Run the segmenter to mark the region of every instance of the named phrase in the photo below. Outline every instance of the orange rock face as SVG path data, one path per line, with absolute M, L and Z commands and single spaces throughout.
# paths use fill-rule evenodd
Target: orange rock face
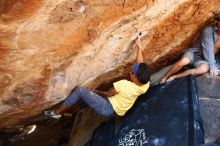
M 199 30 L 203 28 L 212 17 L 214 13 L 220 13 L 220 0 L 214 0 L 210 1 L 204 0 L 174 0 L 170 1 L 164 0 L 92 0 L 34 0 L 30 1 L 26 0 L 1 0 L 0 3 L 0 108 L 0 127 L 5 127 L 16 123 L 22 121 L 26 118 L 40 113 L 42 110 L 63 100 L 74 87 L 78 85 L 86 86 L 92 88 L 110 80 L 120 77 L 125 76 L 130 65 L 134 61 L 135 55 L 135 47 L 132 42 L 136 37 L 139 32 L 143 33 L 142 43 L 145 46 L 144 53 L 145 62 L 151 65 L 151 69 L 155 70 L 165 65 L 177 57 L 194 39 Z

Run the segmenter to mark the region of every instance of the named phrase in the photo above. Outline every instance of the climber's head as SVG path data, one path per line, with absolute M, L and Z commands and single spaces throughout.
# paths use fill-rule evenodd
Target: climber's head
M 220 15 L 216 15 L 215 14 L 214 19 L 219 22 L 220 20 Z
M 148 65 L 144 63 L 136 63 L 132 65 L 132 70 L 130 74 L 130 77 L 131 81 L 134 81 L 132 82 L 136 81 L 140 82 L 142 84 L 146 84 L 150 79 L 150 71 Z
M 220 28 L 220 15 L 215 15 L 214 18 L 216 22 L 216 24 L 219 30 Z

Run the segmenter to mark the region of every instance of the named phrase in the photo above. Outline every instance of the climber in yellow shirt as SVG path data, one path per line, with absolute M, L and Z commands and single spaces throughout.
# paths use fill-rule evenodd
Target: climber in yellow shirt
M 49 116 L 53 118 L 60 118 L 63 112 L 68 108 L 72 106 L 80 99 L 81 99 L 97 112 L 99 114 L 106 116 L 110 116 L 114 114 L 115 113 L 120 116 L 124 116 L 127 111 L 132 107 L 138 97 L 139 96 L 147 91 L 150 85 L 149 81 L 150 79 L 150 73 L 148 65 L 144 63 L 143 62 L 142 47 L 140 43 L 140 34 L 135 41 L 135 42 L 137 46 L 137 52 L 136 63 L 132 65 L 132 68 L 130 72 L 130 80 L 121 80 L 112 84 L 114 86 L 107 91 L 90 91 L 82 87 L 77 87 L 65 100 L 62 105 L 55 110 L 49 111 L 44 111 L 45 115 Z M 103 97 L 99 95 L 104 95 L 104 97 Z

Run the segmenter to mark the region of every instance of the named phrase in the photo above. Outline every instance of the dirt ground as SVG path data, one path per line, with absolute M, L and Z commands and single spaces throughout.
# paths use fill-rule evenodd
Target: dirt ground
M 35 118 L 34 122 L 31 122 L 25 125 L 23 125 L 11 128 L 5 129 L 1 129 L 0 132 L 0 146 L 67 146 L 69 138 L 70 133 L 71 131 L 74 118 L 71 116 L 63 116 L 61 119 L 57 120 L 45 117 L 42 113 L 36 117 Z M 29 133 L 34 126 L 35 124 L 36 126 L 35 130 L 31 133 Z

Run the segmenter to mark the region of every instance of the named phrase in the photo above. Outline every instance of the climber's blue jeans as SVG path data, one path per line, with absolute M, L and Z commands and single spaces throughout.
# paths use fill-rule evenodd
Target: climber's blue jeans
M 106 116 L 110 116 L 114 114 L 114 111 L 110 102 L 108 99 L 98 95 L 99 94 L 97 94 L 82 87 L 78 87 L 74 90 L 73 90 L 71 94 L 65 99 L 64 104 L 69 107 L 73 105 L 80 99 L 81 99 L 97 112 L 98 114 Z

